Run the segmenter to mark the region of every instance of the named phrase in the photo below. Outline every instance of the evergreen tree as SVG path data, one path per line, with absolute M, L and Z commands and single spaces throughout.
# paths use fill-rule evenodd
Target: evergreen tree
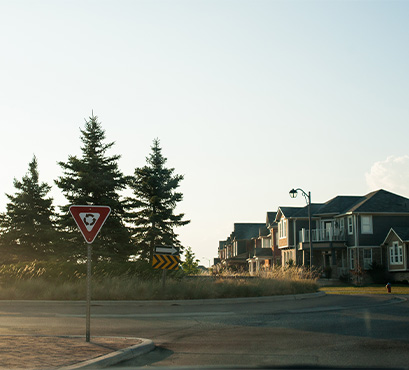
M 183 271 L 187 274 L 191 275 L 195 275 L 200 273 L 199 264 L 200 260 L 196 258 L 195 254 L 192 250 L 191 247 L 187 247 L 185 253 L 185 258 L 182 264 Z
M 96 116 L 92 115 L 85 124 L 85 128 L 81 130 L 82 152 L 82 157 L 69 156 L 68 161 L 57 163 L 62 167 L 64 174 L 55 181 L 57 185 L 62 191 L 68 201 L 67 205 L 61 207 L 62 212 L 60 225 L 71 245 L 71 257 L 75 259 L 82 258 L 87 254 L 83 239 L 69 212 L 69 205 L 105 205 L 111 207 L 111 213 L 93 244 L 93 254 L 95 260 L 101 259 L 108 261 L 123 261 L 133 254 L 130 248 L 130 234 L 123 222 L 126 212 L 126 206 L 118 193 L 126 187 L 128 180 L 118 168 L 119 155 L 107 156 L 106 152 L 113 146 L 114 142 L 104 143 L 105 133 Z
M 36 259 L 44 259 L 53 255 L 57 239 L 57 234 L 54 228 L 53 220 L 55 219 L 54 210 L 51 198 L 45 198 L 51 189 L 48 184 L 39 182 L 39 177 L 37 160 L 34 155 L 32 160 L 29 164 L 29 169 L 26 175 L 24 175 L 21 182 L 14 178 L 14 186 L 17 190 L 15 195 L 6 194 L 10 202 L 6 206 L 6 213 L 2 214 L 0 218 L 0 238 L 2 253 L 2 261 L 12 262 L 23 261 L 30 261 Z
M 146 158 L 147 164 L 143 167 L 135 169 L 134 176 L 130 185 L 135 196 L 130 203 L 136 209 L 131 220 L 134 226 L 134 238 L 139 248 L 139 255 L 142 260 L 151 260 L 153 253 L 153 249 L 155 245 L 168 245 L 181 246 L 173 228 L 187 224 L 191 221 L 183 220 L 184 214 L 173 214 L 178 203 L 184 198 L 181 192 L 175 192 L 184 176 L 180 175 L 174 175 L 174 169 L 164 167 L 167 159 L 162 156 L 159 140 L 155 139 L 151 148 L 151 152 L 150 156 Z

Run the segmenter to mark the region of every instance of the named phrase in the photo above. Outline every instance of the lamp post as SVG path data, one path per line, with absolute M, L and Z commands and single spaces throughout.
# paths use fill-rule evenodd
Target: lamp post
M 313 264 L 313 249 L 312 240 L 311 219 L 311 192 L 308 192 L 308 194 L 303 190 L 299 188 L 295 189 L 291 189 L 289 193 L 291 198 L 296 198 L 298 191 L 300 191 L 304 197 L 307 203 L 308 207 L 309 230 L 309 239 L 310 259 L 310 269 L 312 268 Z

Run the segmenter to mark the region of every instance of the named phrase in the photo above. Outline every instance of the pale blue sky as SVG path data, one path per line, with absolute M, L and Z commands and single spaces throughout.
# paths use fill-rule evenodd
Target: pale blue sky
M 409 89 L 409 1 L 262 1 L 252 0 L 120 1 L 32 1 L 0 0 L 0 120 L 3 133 L 0 148 L 3 169 L 0 181 L 0 211 L 4 211 L 7 200 L 4 193 L 14 193 L 13 178 L 22 178 L 34 153 L 38 158 L 41 179 L 51 184 L 61 171 L 56 162 L 67 160 L 69 154 L 80 154 L 79 129 L 93 109 L 106 131 L 108 141 L 117 142 L 110 154 L 121 154 L 120 167 L 126 175 L 145 163 L 153 138 L 159 137 L 169 165 L 185 176 L 181 189 L 186 197 L 177 209 L 192 220 L 191 224 L 178 230 L 183 244 L 191 246 L 198 257 L 212 258 L 217 255 L 218 242 L 229 235 L 235 222 L 264 222 L 266 213 L 282 205 L 303 206 L 304 198 L 290 199 L 287 192 L 294 186 L 312 192 L 312 201 L 323 202 L 339 194 L 363 194 L 380 187 L 409 197 L 408 103 Z M 52 194 L 56 206 L 66 203 L 54 185 Z

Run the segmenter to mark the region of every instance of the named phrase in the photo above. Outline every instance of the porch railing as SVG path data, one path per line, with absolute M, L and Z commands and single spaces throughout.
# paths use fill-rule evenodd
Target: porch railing
M 341 241 L 345 240 L 345 234 L 344 230 L 337 229 L 331 228 L 325 229 L 311 229 L 312 235 L 312 242 Z M 299 231 L 299 241 L 304 243 L 310 241 L 309 234 L 309 230 L 304 228 Z

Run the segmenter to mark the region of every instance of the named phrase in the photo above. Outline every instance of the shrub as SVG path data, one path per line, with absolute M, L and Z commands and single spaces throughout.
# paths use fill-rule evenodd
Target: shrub
M 374 284 L 384 284 L 388 282 L 388 276 L 386 268 L 382 265 L 375 262 L 373 262 L 370 267 L 371 268 L 367 271 L 372 280 Z

